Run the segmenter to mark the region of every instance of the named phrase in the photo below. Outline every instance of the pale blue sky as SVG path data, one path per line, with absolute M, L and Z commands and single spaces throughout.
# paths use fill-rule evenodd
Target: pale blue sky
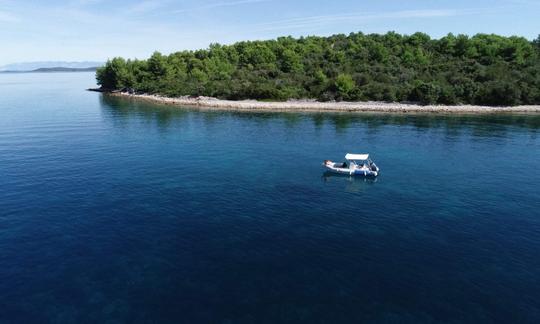
M 302 0 L 294 1 L 272 0 L 178 0 L 130 1 L 80 0 L 64 1 L 0 0 L 0 65 L 23 61 L 62 60 L 103 60 L 116 56 L 145 58 L 155 50 L 168 53 L 178 50 L 204 48 L 213 42 L 230 43 L 241 40 L 267 39 L 285 35 L 324 35 L 362 31 L 366 33 L 383 33 L 391 30 L 408 34 L 418 31 L 426 32 L 434 37 L 441 37 L 449 32 L 471 34 L 480 32 L 524 36 L 530 39 L 536 38 L 540 31 L 540 0 L 479 0 L 475 1 L 455 0 L 334 0 Z

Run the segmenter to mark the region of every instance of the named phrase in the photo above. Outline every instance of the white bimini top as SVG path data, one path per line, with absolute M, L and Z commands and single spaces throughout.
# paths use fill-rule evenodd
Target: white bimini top
M 355 154 L 347 153 L 345 157 L 346 160 L 368 160 L 369 158 L 369 154 Z

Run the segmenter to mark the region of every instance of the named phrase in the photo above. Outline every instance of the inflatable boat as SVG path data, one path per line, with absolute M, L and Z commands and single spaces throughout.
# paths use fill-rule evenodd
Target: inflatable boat
M 379 169 L 375 163 L 369 158 L 369 154 L 354 154 L 348 153 L 345 157 L 345 162 L 340 163 L 336 163 L 326 159 L 323 163 L 323 167 L 329 171 L 335 173 L 339 174 L 343 174 L 359 176 L 367 176 L 376 177 L 379 173 Z

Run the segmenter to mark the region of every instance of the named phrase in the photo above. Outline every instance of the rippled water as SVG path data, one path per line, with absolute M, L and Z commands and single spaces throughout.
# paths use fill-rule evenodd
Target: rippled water
M 468 116 L 207 112 L 153 105 L 82 91 L 93 84 L 93 74 L 0 74 L 0 323 L 148 322 L 223 323 L 292 323 L 387 322 L 393 323 L 464 322 L 538 322 L 540 318 L 540 116 L 514 115 Z M 376 181 L 325 175 L 319 163 L 325 159 L 340 160 L 346 152 L 369 152 L 382 170 Z

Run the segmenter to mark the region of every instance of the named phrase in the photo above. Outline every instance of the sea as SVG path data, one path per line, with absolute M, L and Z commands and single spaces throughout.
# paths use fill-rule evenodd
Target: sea
M 96 84 L 94 73 L 29 73 L 0 75 L 0 323 L 524 323 L 540 323 L 540 115 L 512 114 L 403 114 L 215 111 L 162 105 L 85 91 Z M 322 167 L 323 160 L 343 161 L 345 153 L 368 153 L 381 170 L 376 179 L 327 174 Z

